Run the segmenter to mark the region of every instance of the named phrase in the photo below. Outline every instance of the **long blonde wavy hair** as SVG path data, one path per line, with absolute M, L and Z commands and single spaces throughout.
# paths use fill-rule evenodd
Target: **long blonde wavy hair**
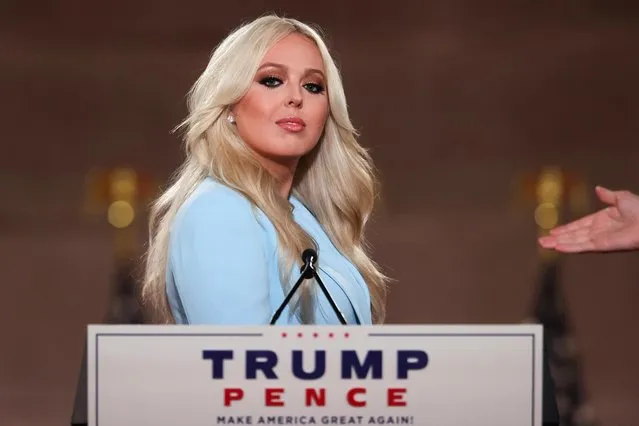
M 378 184 L 370 156 L 357 142 L 357 133 L 350 120 L 340 74 L 318 30 L 296 20 L 268 14 L 234 30 L 214 51 L 206 68 L 189 92 L 187 118 L 179 127 L 185 129 L 185 143 L 186 159 L 175 175 L 170 185 L 151 207 L 149 237 L 142 288 L 142 299 L 151 309 L 155 322 L 174 323 L 166 293 L 169 231 L 176 212 L 202 180 L 208 176 L 242 193 L 269 218 L 278 233 L 281 271 L 290 271 L 304 249 L 316 246 L 309 235 L 294 221 L 288 201 L 278 194 L 276 181 L 261 165 L 257 157 L 226 120 L 232 106 L 240 100 L 250 87 L 263 56 L 277 41 L 292 33 L 300 33 L 314 41 L 322 55 L 325 66 L 330 113 L 321 139 L 313 151 L 300 160 L 293 185 L 292 191 L 314 214 L 335 245 L 359 270 L 369 288 L 373 321 L 380 324 L 384 319 L 388 280 L 369 256 L 364 231 L 374 206 L 378 191 Z M 306 285 L 299 298 L 302 323 L 313 323 L 313 292 Z M 281 276 L 284 289 L 289 289 L 288 274 Z

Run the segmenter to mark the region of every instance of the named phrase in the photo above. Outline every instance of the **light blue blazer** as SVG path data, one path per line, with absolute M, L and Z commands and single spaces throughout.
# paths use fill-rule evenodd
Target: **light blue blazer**
M 208 177 L 198 187 L 178 211 L 170 231 L 166 291 L 171 309 L 177 324 L 256 325 L 268 324 L 299 275 L 299 267 L 291 273 L 291 280 L 286 291 L 281 286 L 277 253 L 278 242 L 275 228 L 263 212 L 253 208 L 249 201 L 240 193 Z M 312 213 L 296 197 L 291 197 L 294 220 L 314 238 L 318 246 L 318 273 L 349 324 L 371 324 L 370 294 L 361 274 L 334 246 Z M 315 324 L 341 324 L 319 288 L 316 292 Z M 299 324 L 298 318 L 287 307 L 276 324 Z

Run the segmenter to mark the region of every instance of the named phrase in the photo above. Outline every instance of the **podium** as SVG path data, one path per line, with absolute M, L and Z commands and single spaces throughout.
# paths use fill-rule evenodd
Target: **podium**
M 246 326 L 205 326 L 103 325 L 89 326 L 87 344 L 83 354 L 71 424 L 99 426 L 150 424 L 160 426 L 187 422 L 191 425 L 255 424 L 404 424 L 450 426 L 458 424 L 477 425 L 559 426 L 553 381 L 545 357 L 542 326 L 524 324 L 500 326 L 466 325 L 442 326 Z

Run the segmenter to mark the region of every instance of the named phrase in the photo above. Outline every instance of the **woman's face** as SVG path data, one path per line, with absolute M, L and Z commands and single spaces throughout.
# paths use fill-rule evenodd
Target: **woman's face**
M 315 43 L 305 36 L 295 33 L 284 38 L 274 45 L 265 55 L 247 93 L 232 109 L 238 131 L 243 140 L 261 157 L 268 161 L 294 168 L 300 158 L 311 151 L 317 144 L 322 134 L 329 110 L 325 73 L 322 57 Z

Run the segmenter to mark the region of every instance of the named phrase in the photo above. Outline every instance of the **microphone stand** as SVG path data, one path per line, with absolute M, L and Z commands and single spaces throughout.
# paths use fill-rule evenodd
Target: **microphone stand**
M 318 256 L 314 249 L 307 249 L 303 252 L 302 257 L 304 264 L 300 271 L 300 276 L 279 307 L 274 314 L 269 325 L 274 325 L 281 315 L 283 311 L 288 304 L 295 293 L 305 279 L 310 279 L 314 278 L 317 282 L 339 320 L 342 325 L 347 325 L 347 322 L 344 316 L 339 309 L 337 305 L 319 276 L 315 268 L 315 263 Z

